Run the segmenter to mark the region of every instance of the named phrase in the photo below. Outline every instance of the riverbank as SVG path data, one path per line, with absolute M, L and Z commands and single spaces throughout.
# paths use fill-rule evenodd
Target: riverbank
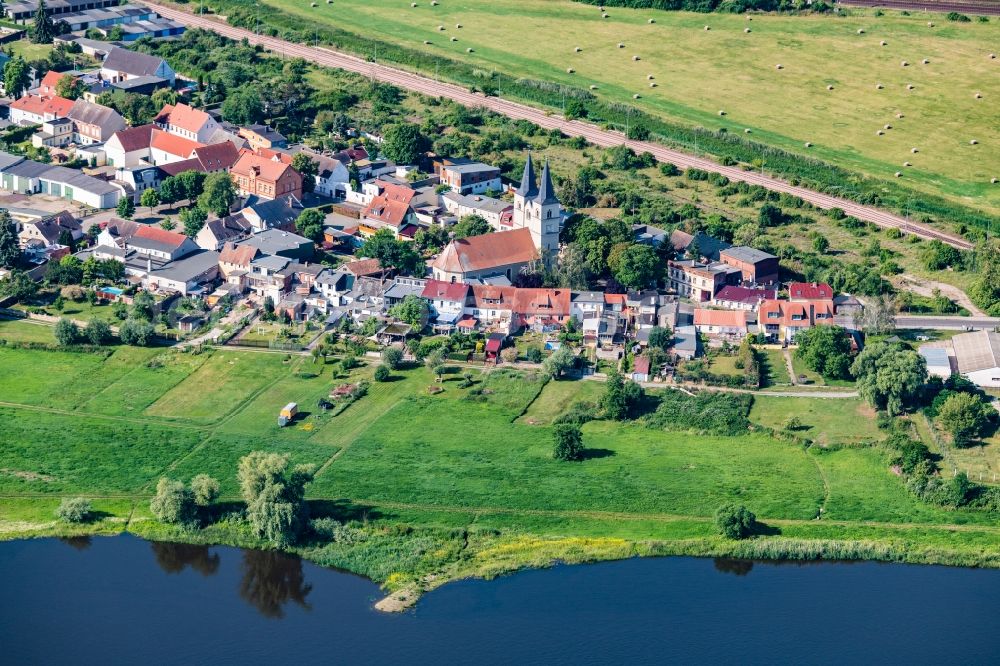
M 491 517 L 486 515 L 483 527 L 462 529 L 379 519 L 356 525 L 340 542 L 308 541 L 286 551 L 314 563 L 365 576 L 381 586 L 386 596 L 374 605 L 381 612 L 401 612 L 413 607 L 423 595 L 457 580 L 478 578 L 487 580 L 525 569 L 539 569 L 561 564 L 578 564 L 643 557 L 684 556 L 763 560 L 822 561 L 871 561 L 1000 569 L 1000 528 L 964 525 L 933 526 L 914 524 L 850 524 L 834 521 L 765 520 L 759 536 L 743 541 L 731 541 L 715 535 L 711 519 L 668 516 L 593 516 L 589 529 L 574 535 L 486 527 Z M 100 518 L 92 524 L 74 525 L 37 519 L 50 502 L 38 499 L 39 507 L 28 507 L 22 499 L 24 520 L 0 520 L 0 541 L 44 537 L 112 536 L 126 532 L 146 539 L 199 545 L 224 546 L 269 550 L 268 544 L 252 536 L 234 514 L 226 514 L 207 528 L 190 530 L 162 525 L 150 518 L 139 501 L 95 500 Z M 663 538 L 635 539 L 615 536 L 610 522 L 642 521 L 645 531 Z M 595 531 L 604 528 L 609 536 L 594 536 Z

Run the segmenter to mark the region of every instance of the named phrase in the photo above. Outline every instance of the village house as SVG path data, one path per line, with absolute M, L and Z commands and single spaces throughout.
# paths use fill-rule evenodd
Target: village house
M 171 87 L 175 85 L 176 74 L 163 58 L 157 57 L 118 47 L 113 47 L 108 51 L 101 68 L 100 75 L 102 79 L 113 83 L 146 76 L 154 76 L 168 81 Z
M 605 303 L 603 292 L 589 291 L 573 291 L 571 294 L 571 315 L 582 323 L 586 317 L 599 317 L 604 313 Z
M 296 232 L 296 221 L 305 209 L 302 202 L 293 195 L 287 195 L 270 200 L 257 200 L 239 210 L 237 214 L 241 216 L 250 226 L 253 233 L 260 233 L 271 228 L 292 233 Z
M 767 285 L 776 284 L 779 279 L 779 259 L 773 255 L 754 248 L 743 246 L 737 246 L 724 249 L 719 252 L 719 261 L 739 269 L 741 274 L 741 280 L 744 284 L 759 285 Z
M 124 188 L 126 196 L 130 197 L 136 205 L 140 203 L 142 192 L 148 189 L 158 190 L 162 182 L 164 175 L 160 168 L 153 166 L 138 166 L 134 167 L 120 167 L 115 170 L 115 181 Z
M 739 281 L 740 270 L 732 266 L 718 262 L 707 263 L 697 259 L 669 260 L 667 275 L 669 288 L 680 296 L 685 297 L 697 302 L 709 302 L 723 286 Z
M 426 283 L 420 296 L 427 301 L 433 327 L 438 332 L 449 332 L 453 330 L 464 312 L 469 294 L 469 286 L 463 283 L 453 283 L 430 279 Z
M 500 169 L 495 167 L 471 160 L 465 159 L 452 159 L 443 161 L 437 171 L 441 184 L 449 186 L 452 191 L 462 195 L 481 194 L 489 190 L 497 192 L 501 191 Z
M 221 128 L 218 122 L 207 113 L 182 103 L 178 103 L 174 105 L 165 105 L 153 121 L 157 126 L 168 133 L 202 144 L 207 144 L 212 136 Z
M 412 239 L 413 233 L 403 233 L 409 228 L 415 226 L 415 217 L 411 204 L 418 193 L 409 187 L 379 180 L 374 183 L 376 193 L 371 199 L 361 214 L 359 222 L 359 232 L 364 236 L 370 236 L 384 228 L 390 229 L 397 237 L 404 236 Z
M 540 260 L 541 256 L 535 244 L 529 229 L 523 228 L 512 231 L 493 233 L 451 241 L 431 264 L 434 279 L 445 282 L 462 282 L 485 281 L 500 278 L 509 284 L 516 276 Z
M 650 381 L 650 367 L 651 365 L 650 358 L 646 356 L 638 356 L 634 358 L 633 369 L 630 377 L 632 381 L 639 382 L 646 382 Z
M 748 333 L 748 313 L 744 310 L 720 310 L 701 308 L 695 308 L 694 313 L 694 324 L 699 333 L 714 337 L 735 338 L 742 338 Z
M 513 299 L 512 312 L 514 316 L 513 326 L 514 330 L 525 328 L 538 332 L 557 330 L 566 324 L 571 317 L 571 290 L 563 289 L 531 288 L 513 288 Z
M 471 302 L 464 312 L 463 317 L 455 324 L 458 328 L 467 331 L 481 329 L 500 332 L 508 335 L 516 331 L 514 323 L 514 296 L 515 288 L 507 286 L 479 285 L 471 285 L 472 295 Z
M 267 229 L 238 242 L 238 245 L 247 245 L 257 248 L 262 255 L 279 256 L 287 259 L 304 260 L 312 259 L 315 249 L 315 244 L 309 239 L 290 232 L 274 229 Z
M 219 264 L 220 272 L 227 281 L 232 282 L 231 277 L 246 277 L 251 271 L 252 262 L 259 256 L 259 251 L 255 247 L 243 245 L 236 245 L 231 242 L 227 242 L 222 247 L 219 254 Z
M 164 162 L 160 164 L 162 171 L 168 176 L 175 176 L 186 171 L 195 171 L 206 174 L 227 171 L 236 163 L 240 155 L 239 149 L 230 141 L 224 141 L 219 143 L 201 146 L 194 148 L 192 156 L 187 159 L 170 162 Z
M 271 149 L 280 148 L 287 148 L 287 139 L 277 131 L 269 126 L 257 124 L 244 126 L 239 128 L 238 135 L 246 140 L 250 149 L 255 152 L 265 148 Z
M 729 309 L 755 311 L 761 301 L 777 299 L 777 293 L 774 289 L 754 288 L 730 285 L 726 285 L 717 292 L 712 299 L 712 304 L 718 307 Z
M 352 152 L 367 157 L 367 153 L 363 151 L 341 151 L 332 156 L 316 152 L 304 146 L 298 145 L 288 149 L 287 153 L 293 157 L 299 154 L 304 154 L 316 163 L 317 171 L 314 180 L 314 194 L 330 198 L 340 198 L 346 196 L 346 191 L 350 178 L 348 166 L 352 158 L 348 154 Z M 262 150 L 262 154 L 267 155 L 266 151 Z
M 20 125 L 41 124 L 46 121 L 66 118 L 74 105 L 73 101 L 58 96 L 46 97 L 28 94 L 10 103 L 9 119 L 11 123 Z
M 695 259 L 704 259 L 715 263 L 720 260 L 721 251 L 732 246 L 728 243 L 722 241 L 700 231 L 693 235 L 678 229 L 670 233 L 669 242 L 677 255 Z
M 495 231 L 508 231 L 513 229 L 513 204 L 501 200 L 479 195 L 466 195 L 455 192 L 447 192 L 440 196 L 441 204 L 445 210 L 459 219 L 471 215 L 477 215 L 486 220 Z
M 68 212 L 64 211 L 58 214 L 22 223 L 18 234 L 19 244 L 22 249 L 26 248 L 29 243 L 37 242 L 48 246 L 60 244 L 60 237 L 66 235 L 74 242 L 80 241 L 84 235 L 79 221 Z
M 772 339 L 788 343 L 793 342 L 797 333 L 816 325 L 832 325 L 834 321 L 835 308 L 833 300 L 833 290 L 825 284 L 792 283 L 789 287 L 789 300 L 770 300 L 761 302 L 758 309 L 758 329 Z
M 290 195 L 298 199 L 302 199 L 302 176 L 289 164 L 265 158 L 258 154 L 245 150 L 229 171 L 240 194 L 245 197 L 254 196 L 264 199 L 273 199 Z

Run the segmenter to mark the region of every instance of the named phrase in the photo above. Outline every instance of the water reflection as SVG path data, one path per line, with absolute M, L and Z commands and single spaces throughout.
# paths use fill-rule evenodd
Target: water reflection
M 284 607 L 289 601 L 307 610 L 312 610 L 306 599 L 313 586 L 305 582 L 301 559 L 274 551 L 260 551 L 248 550 L 243 552 L 243 561 L 241 567 L 243 573 L 240 588 L 240 596 L 267 618 L 284 618 Z
M 92 544 L 91 536 L 82 536 L 60 537 L 59 540 L 63 543 L 79 551 L 87 550 Z
M 183 572 L 188 567 L 204 576 L 214 575 L 218 571 L 220 564 L 219 554 L 210 552 L 209 546 L 166 542 L 150 542 L 157 563 L 163 571 L 169 574 L 175 574 Z
M 749 560 L 725 558 L 714 558 L 713 563 L 715 570 L 721 573 L 726 573 L 738 576 L 747 576 L 752 570 L 754 565 L 753 561 Z

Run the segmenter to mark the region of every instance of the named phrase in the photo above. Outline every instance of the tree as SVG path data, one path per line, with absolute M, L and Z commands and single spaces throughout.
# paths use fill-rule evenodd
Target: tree
M 638 289 L 648 287 L 660 276 L 663 264 L 653 248 L 647 245 L 631 244 L 621 248 L 619 252 L 612 252 L 608 259 L 609 268 L 617 281 L 628 288 Z
M 649 331 L 648 344 L 649 347 L 659 349 L 666 352 L 673 344 L 673 335 L 671 330 L 666 327 L 655 326 Z
M 179 217 L 184 227 L 184 234 L 190 237 L 194 237 L 204 226 L 208 216 L 204 209 L 199 206 L 194 206 L 181 211 Z
M 445 358 L 443 350 L 441 348 L 437 348 L 427 355 L 424 360 L 425 366 L 429 369 L 440 379 L 441 375 L 443 374 L 445 365 L 444 362 Z
M 407 165 L 416 163 L 422 154 L 430 148 L 430 142 L 421 133 L 418 125 L 409 123 L 392 124 L 384 131 L 382 143 L 380 147 L 381 153 L 390 160 L 401 165 Z
M 966 392 L 955 392 L 948 396 L 938 412 L 937 421 L 938 425 L 952 436 L 955 444 L 959 446 L 967 446 L 976 439 L 987 435 L 990 429 L 992 419 L 996 418 L 996 410 L 985 401 L 977 394 Z
M 448 233 L 443 227 L 436 225 L 419 230 L 414 237 L 415 245 L 422 251 L 431 251 L 435 252 L 440 250 L 448 243 Z
M 373 375 L 373 379 L 377 382 L 384 382 L 388 381 L 391 376 L 391 370 L 387 365 L 383 364 L 376 367 Z
M 888 335 L 895 331 L 895 319 L 897 312 L 898 300 L 886 295 L 880 295 L 867 301 L 864 308 L 854 316 L 855 326 L 869 335 Z
M 156 190 L 152 188 L 150 188 L 143 191 L 141 195 L 140 202 L 141 204 L 149 209 L 150 214 L 152 214 L 153 208 L 160 204 L 159 196 Z
M 220 493 L 220 485 L 219 481 L 205 474 L 200 474 L 192 478 L 190 485 L 193 496 L 194 502 L 197 506 L 204 507 L 211 505 L 218 497 Z
M 68 523 L 79 523 L 88 522 L 93 516 L 92 506 L 89 500 L 81 497 L 74 498 L 64 498 L 60 503 L 56 511 L 57 517 L 61 520 Z
M 927 377 L 926 362 L 923 357 L 913 351 L 901 348 L 899 345 L 882 342 L 877 342 L 868 345 L 855 359 L 850 372 L 856 377 L 858 392 L 869 404 L 877 409 L 884 409 L 892 416 L 899 415 L 916 398 Z
M 543 371 L 548 375 L 554 379 L 560 378 L 565 372 L 573 367 L 576 362 L 576 358 L 571 349 L 566 345 L 562 345 L 543 361 Z
M 116 211 L 119 217 L 126 219 L 130 219 L 133 217 L 135 210 L 135 206 L 132 198 L 128 196 L 120 198 L 116 208 Z
M 166 204 L 171 204 L 175 203 L 184 197 L 184 191 L 183 184 L 178 176 L 170 176 L 163 180 L 160 186 L 159 193 L 160 202 Z
M 553 457 L 558 460 L 567 461 L 576 461 L 581 460 L 584 456 L 584 452 L 582 432 L 578 425 L 572 424 L 558 424 L 553 427 L 553 440 L 554 444 Z
M 112 335 L 110 325 L 102 319 L 94 318 L 89 321 L 83 332 L 89 343 L 96 346 L 104 345 L 111 341 Z
M 21 56 L 17 56 L 6 64 L 3 70 L 5 89 L 9 97 L 16 98 L 20 98 L 30 85 L 31 79 L 29 66 Z
M 194 522 L 196 515 L 196 508 L 193 492 L 185 486 L 182 482 L 161 477 L 157 485 L 156 493 L 150 504 L 150 509 L 153 515 L 163 523 L 172 524 L 190 524 Z
M 247 518 L 253 533 L 276 546 L 286 546 L 295 542 L 308 521 L 308 508 L 304 498 L 305 486 L 312 481 L 315 471 L 312 465 L 300 465 L 290 468 L 288 456 L 257 451 L 240 459 L 237 475 L 243 497 L 247 506 Z
M 155 331 L 153 324 L 147 321 L 139 320 L 130 317 L 119 326 L 119 336 L 123 344 L 135 346 L 148 346 L 153 342 Z
M 133 299 L 130 311 L 130 317 L 138 320 L 151 321 L 155 318 L 156 310 L 156 302 L 152 295 L 147 291 L 138 291 Z
M 314 191 L 319 166 L 318 162 L 307 154 L 300 152 L 293 156 L 291 166 L 302 176 L 303 182 L 303 192 L 308 193 Z
M 37 294 L 38 289 L 38 285 L 25 271 L 13 270 L 8 276 L 0 281 L 0 296 L 7 297 L 12 297 L 17 301 L 22 303 L 31 299 Z
M 403 361 L 403 353 L 401 349 L 397 347 L 386 347 L 381 354 L 381 359 L 385 366 L 392 370 L 398 369 L 401 365 Z
M 716 525 L 722 535 L 730 539 L 745 539 L 752 534 L 756 526 L 756 516 L 743 505 L 726 505 L 719 508 L 715 515 Z
M 220 217 L 227 215 L 236 197 L 237 192 L 231 176 L 226 172 L 215 172 L 207 175 L 204 180 L 202 193 L 198 199 L 199 207 Z
M 821 235 L 817 235 L 813 238 L 812 245 L 814 251 L 820 254 L 824 254 L 828 251 L 830 243 L 826 236 Z
M 418 296 L 410 294 L 404 297 L 404 299 L 390 309 L 389 314 L 394 318 L 408 324 L 418 331 L 422 329 L 427 323 L 429 314 L 427 302 Z
M 224 120 L 235 124 L 244 125 L 258 123 L 263 116 L 263 106 L 259 92 L 253 86 L 245 85 L 230 92 L 223 101 L 221 109 Z
M 83 95 L 86 90 L 86 87 L 82 80 L 74 76 L 66 74 L 59 79 L 56 88 L 57 95 L 66 99 L 75 100 Z
M 482 216 L 475 214 L 465 215 L 453 228 L 452 231 L 454 238 L 460 239 L 487 234 L 492 232 L 493 230 L 489 223 Z
M 46 6 L 44 0 L 40 0 L 36 11 L 33 25 L 31 29 L 31 38 L 34 43 L 39 44 L 51 44 L 55 34 L 54 27 Z
M 322 243 L 324 239 L 323 225 L 325 220 L 323 213 L 318 208 L 310 208 L 303 211 L 295 222 L 298 233 L 316 243 Z
M 828 378 L 847 378 L 850 367 L 851 342 L 844 329 L 838 326 L 816 326 L 798 333 L 795 340 L 798 346 L 795 352 L 796 357 L 802 360 L 811 369 Z
M 206 175 L 200 171 L 188 170 L 177 175 L 176 178 L 179 182 L 180 188 L 183 192 L 183 198 L 191 202 L 200 197 L 204 190 Z
M 69 346 L 74 344 L 79 338 L 80 334 L 77 325 L 70 319 L 63 317 L 56 324 L 54 328 L 54 335 L 57 342 L 60 346 Z
M 620 421 L 628 418 L 643 397 L 643 390 L 637 383 L 627 380 L 618 372 L 613 372 L 609 375 L 605 388 L 605 392 L 601 400 L 601 406 L 609 418 Z
M 402 272 L 411 274 L 416 272 L 423 262 L 422 258 L 416 251 L 412 243 L 396 239 L 391 229 L 381 229 L 365 241 L 364 245 L 356 252 L 359 256 L 379 259 L 382 268 L 394 268 Z
M 0 267 L 11 269 L 17 266 L 20 260 L 21 254 L 16 226 L 7 209 L 0 209 Z

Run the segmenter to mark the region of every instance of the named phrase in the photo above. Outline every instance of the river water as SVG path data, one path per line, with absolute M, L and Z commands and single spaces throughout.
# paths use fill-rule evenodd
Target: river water
M 371 609 L 380 595 L 378 587 L 364 578 L 316 566 L 278 553 L 148 542 L 128 535 L 109 538 L 49 539 L 0 543 L 0 664 L 455 664 L 749 664 L 1000 664 L 1000 571 L 865 563 L 781 564 L 689 558 L 641 559 L 525 572 L 492 581 L 460 581 L 430 593 L 410 612 L 388 616 Z

